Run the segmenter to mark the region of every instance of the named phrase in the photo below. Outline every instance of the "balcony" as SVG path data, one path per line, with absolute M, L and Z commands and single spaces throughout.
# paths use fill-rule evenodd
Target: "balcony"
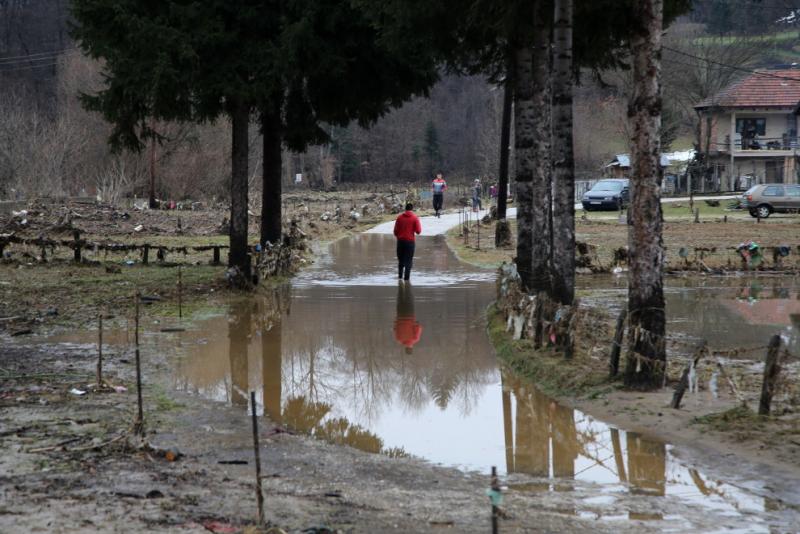
M 734 140 L 734 156 L 766 156 L 785 157 L 794 155 L 800 147 L 800 141 L 798 137 L 786 134 L 780 137 L 770 137 L 758 136 L 754 138 L 742 139 L 738 134 Z M 729 153 L 730 148 L 730 136 L 726 136 L 724 144 L 720 144 L 718 152 Z

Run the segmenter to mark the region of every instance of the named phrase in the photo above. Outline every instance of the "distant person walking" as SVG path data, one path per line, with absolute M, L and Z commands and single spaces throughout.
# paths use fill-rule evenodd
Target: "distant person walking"
M 474 212 L 479 212 L 482 208 L 481 202 L 482 188 L 481 184 L 480 179 L 475 179 L 472 189 L 472 208 Z
M 440 217 L 440 213 L 443 207 L 443 195 L 447 188 L 447 185 L 443 177 L 441 170 L 436 176 L 432 183 L 433 203 L 433 208 L 437 217 Z
M 415 236 L 421 233 L 421 223 L 419 219 L 413 211 L 413 203 L 406 203 L 404 213 L 400 214 L 396 220 L 393 232 L 397 240 L 397 254 L 399 269 L 398 279 L 402 280 L 409 281 L 415 249 Z

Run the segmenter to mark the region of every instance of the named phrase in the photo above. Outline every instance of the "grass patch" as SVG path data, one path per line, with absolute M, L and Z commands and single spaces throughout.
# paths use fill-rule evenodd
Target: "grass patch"
M 571 360 L 565 360 L 563 355 L 547 350 L 534 350 L 531 340 L 513 340 L 506 330 L 506 325 L 501 313 L 495 306 L 491 306 L 488 312 L 488 331 L 490 339 L 502 363 L 517 376 L 534 383 L 543 393 L 553 396 L 569 396 L 596 399 L 618 388 L 617 383 L 609 381 L 606 372 L 599 369 L 578 354 Z
M 763 431 L 767 418 L 760 416 L 745 406 L 738 406 L 728 410 L 703 416 L 695 417 L 691 423 L 705 426 L 712 430 L 723 432 L 733 432 L 739 439 L 744 439 L 755 432 Z
M 155 403 L 155 407 L 158 412 L 168 412 L 180 409 L 184 407 L 184 405 L 170 398 L 166 393 L 162 391 L 158 391 L 152 399 Z

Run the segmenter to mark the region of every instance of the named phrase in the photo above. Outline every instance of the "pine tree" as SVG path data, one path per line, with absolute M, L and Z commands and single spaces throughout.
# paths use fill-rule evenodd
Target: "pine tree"
M 426 173 L 431 178 L 438 169 L 441 163 L 441 155 L 437 130 L 432 120 L 429 120 L 425 127 L 423 145 L 423 150 L 425 155 L 426 169 Z

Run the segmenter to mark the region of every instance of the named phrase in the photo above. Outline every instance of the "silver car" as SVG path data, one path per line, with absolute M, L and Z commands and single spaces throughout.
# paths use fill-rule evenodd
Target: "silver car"
M 751 216 L 759 218 L 767 218 L 772 213 L 776 212 L 793 213 L 800 212 L 800 185 L 778 184 L 760 184 L 752 187 L 743 194 L 742 201 L 742 207 L 748 210 Z

